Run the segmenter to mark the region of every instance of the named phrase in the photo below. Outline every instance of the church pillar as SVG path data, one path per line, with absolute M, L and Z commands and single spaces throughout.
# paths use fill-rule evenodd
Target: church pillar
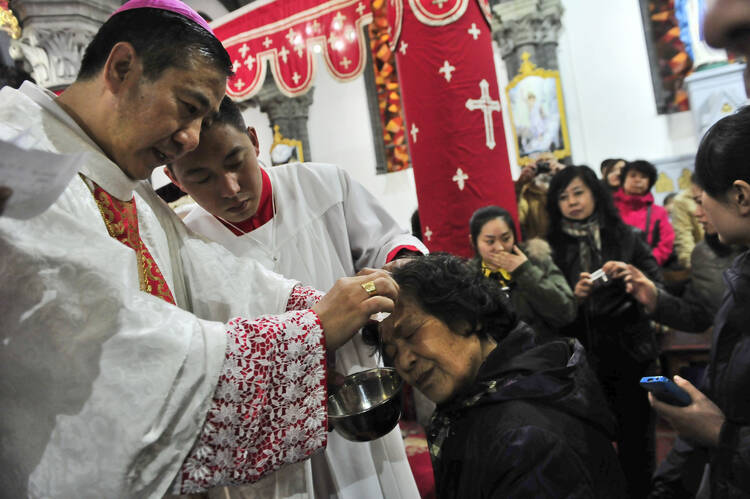
M 508 72 L 509 80 L 518 73 L 521 63 L 521 55 L 525 52 L 529 53 L 531 61 L 539 67 L 554 70 L 558 69 L 557 52 L 557 45 L 563 10 L 561 0 L 508 0 L 494 4 L 492 8 L 496 21 L 493 25 L 493 37 L 498 44 Z
M 278 124 L 280 134 L 286 138 L 302 141 L 304 161 L 311 161 L 311 155 L 309 143 L 309 137 L 307 125 L 310 105 L 312 104 L 314 87 L 304 94 L 293 98 L 283 95 L 278 89 L 274 80 L 269 73 L 259 93 L 247 102 L 251 104 L 256 103 L 262 112 L 266 113 L 269 117 L 271 128 Z
M 14 0 L 13 9 L 17 16 L 22 27 L 22 34 L 19 39 L 11 41 L 10 54 L 16 60 L 22 61 L 26 69 L 40 86 L 53 90 L 62 90 L 73 82 L 76 78 L 85 49 L 99 28 L 120 5 L 118 0 L 80 0 L 74 1 L 52 0 Z

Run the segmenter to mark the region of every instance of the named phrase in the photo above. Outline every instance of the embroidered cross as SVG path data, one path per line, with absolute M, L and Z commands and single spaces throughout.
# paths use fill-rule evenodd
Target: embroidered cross
M 232 69 L 235 74 L 241 65 L 241 63 L 237 60 L 235 60 L 232 65 Z
M 244 63 L 250 72 L 252 69 L 254 65 L 254 57 L 252 56 L 246 59 L 245 59 Z
M 433 233 L 429 227 L 424 228 L 426 229 L 424 233 L 423 232 L 424 238 L 425 236 L 428 241 L 431 241 L 431 237 L 433 234 Z
M 316 34 L 320 32 L 320 23 L 316 20 L 318 19 L 314 19 L 312 25 L 312 31 L 315 35 Z
M 352 61 L 350 60 L 345 56 L 344 57 L 340 63 L 343 66 L 348 70 L 348 67 L 351 65 Z
M 359 16 L 362 16 L 362 14 L 365 9 L 365 7 L 363 3 L 361 2 L 359 2 L 357 8 L 355 9 Z
M 413 122 L 409 133 L 412 135 L 413 142 L 416 143 L 417 141 L 417 135 L 419 132 L 419 130 Z
M 297 85 L 301 77 L 301 76 L 295 71 L 292 77 L 293 82 L 294 80 L 295 85 Z
M 482 111 L 484 117 L 484 121 L 486 141 L 486 145 L 490 150 L 494 149 L 496 145 L 494 135 L 494 128 L 492 120 L 492 113 L 501 109 L 499 101 L 491 99 L 489 95 L 489 84 L 486 79 L 482 79 L 479 84 L 481 92 L 481 99 L 467 99 L 466 104 L 466 108 L 471 111 L 478 110 Z
M 400 46 L 398 50 L 405 56 L 408 45 L 405 41 L 401 41 Z
M 239 90 L 243 90 L 241 89 L 246 85 L 244 81 L 240 78 L 234 84 L 235 88 Z
M 465 185 L 465 181 L 470 177 L 466 174 L 465 174 L 461 168 L 456 169 L 456 174 L 452 177 L 452 181 L 456 182 L 458 186 L 459 190 L 463 190 Z
M 343 22 L 346 18 L 339 10 L 336 15 L 333 19 L 334 23 L 333 24 L 334 29 L 341 29 L 343 26 Z
M 299 42 L 296 42 L 295 40 L 298 34 L 297 32 L 292 29 L 294 28 L 290 28 L 288 32 L 285 36 L 287 39 L 290 45 L 294 45 Z
M 265 48 L 268 49 L 269 46 L 273 43 L 271 39 L 269 37 L 265 37 L 264 41 L 262 43 Z
M 304 45 L 300 44 L 301 45 L 297 45 L 294 49 L 297 53 L 297 54 L 300 58 L 303 57 L 304 51 L 305 53 Z
M 245 59 L 247 55 L 247 53 L 250 49 L 247 44 L 243 44 L 238 51 L 239 51 L 243 59 Z
M 477 28 L 475 23 L 472 23 L 471 28 L 466 31 L 472 36 L 474 40 L 477 40 L 479 35 L 481 34 L 481 30 Z
M 452 73 L 456 68 L 450 64 L 447 60 L 445 60 L 443 65 L 438 71 L 439 73 L 443 73 L 444 76 L 447 82 L 450 82 L 452 77 Z
M 289 52 L 284 45 L 282 48 L 279 52 L 279 56 L 282 58 L 284 63 L 287 63 L 287 60 Z
M 332 32 L 329 36 L 328 40 L 327 40 L 332 49 L 336 48 L 333 46 L 335 45 L 337 40 L 338 40 L 338 37 L 334 36 L 334 35 Z
M 443 8 L 443 4 L 447 3 L 450 0 L 432 0 L 432 4 L 435 5 L 437 5 L 439 9 L 441 9 Z

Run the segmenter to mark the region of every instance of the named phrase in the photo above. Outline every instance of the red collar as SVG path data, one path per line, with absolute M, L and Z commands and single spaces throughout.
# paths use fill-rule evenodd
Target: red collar
M 231 224 L 217 217 L 218 220 L 237 236 L 241 236 L 262 226 L 273 218 L 273 211 L 272 188 L 270 178 L 263 168 L 260 168 L 262 179 L 261 195 L 258 208 L 255 214 L 249 218 L 245 220 Z

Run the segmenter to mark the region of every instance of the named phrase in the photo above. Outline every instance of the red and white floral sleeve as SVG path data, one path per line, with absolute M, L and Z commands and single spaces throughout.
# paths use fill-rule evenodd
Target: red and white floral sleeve
M 242 484 L 253 482 L 284 465 L 302 460 L 327 444 L 327 420 L 326 357 L 323 331 L 317 314 L 311 310 L 298 310 L 275 316 L 266 316 L 252 321 L 239 318 L 228 323 L 228 345 L 223 369 L 200 436 L 185 460 L 171 492 L 180 494 L 201 492 L 213 486 Z M 297 286 L 291 296 L 301 300 L 309 288 Z
M 312 308 L 316 304 L 317 304 L 324 295 L 325 294 L 311 287 L 300 285 L 296 285 L 291 292 L 287 304 L 286 311 L 301 310 Z

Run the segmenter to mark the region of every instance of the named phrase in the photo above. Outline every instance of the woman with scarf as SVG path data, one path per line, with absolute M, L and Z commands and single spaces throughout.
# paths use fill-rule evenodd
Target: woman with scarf
M 562 498 L 624 498 L 625 483 L 612 445 L 615 423 L 578 340 L 563 337 L 540 344 L 534 332 L 525 324 L 517 320 L 505 295 L 496 282 L 478 275 L 473 266 L 462 259 L 448 254 L 433 254 L 409 261 L 392 272 L 399 287 L 399 296 L 393 313 L 379 325 L 385 359 L 409 383 L 438 405 L 427 430 L 436 486 L 436 496 L 442 499 L 465 498 Z
M 619 458 L 627 480 L 630 497 L 647 497 L 653 464 L 653 431 L 647 394 L 638 383 L 658 354 L 653 328 L 645 311 L 626 291 L 624 279 L 628 264 L 634 265 L 654 282 L 661 283 L 660 270 L 648 246 L 636 230 L 622 222 L 610 195 L 591 169 L 585 166 L 571 166 L 559 172 L 551 181 L 547 207 L 551 220 L 549 238 L 555 261 L 573 289 L 579 305 L 578 318 L 560 333 L 578 338 L 585 346 L 612 410 L 618 419 L 619 431 L 617 441 Z M 607 275 L 594 279 L 601 274 L 600 269 Z
M 546 241 L 536 238 L 517 244 L 516 226 L 509 212 L 503 208 L 496 206 L 488 206 L 478 209 L 472 216 L 469 223 L 471 243 L 475 253 L 474 263 L 478 272 L 484 276 L 500 283 L 509 296 L 518 317 L 532 327 L 543 341 L 556 337 L 559 329 L 576 319 L 577 305 L 570 287 L 552 259 L 549 245 Z

